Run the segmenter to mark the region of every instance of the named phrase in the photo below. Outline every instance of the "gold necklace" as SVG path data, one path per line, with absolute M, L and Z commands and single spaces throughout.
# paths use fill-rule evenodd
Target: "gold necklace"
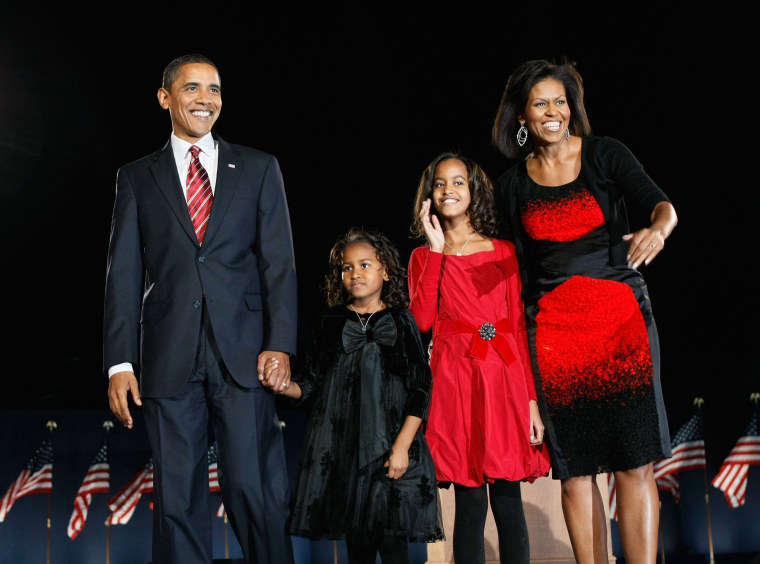
M 463 245 L 458 252 L 444 239 L 445 244 L 453 251 L 455 252 L 456 256 L 462 256 L 462 252 L 466 246 L 473 238 L 477 233 L 478 232 L 474 232 L 467 240 Z
M 355 309 L 352 304 L 349 304 L 349 308 L 353 310 L 356 314 L 362 328 L 362 332 L 366 332 L 367 327 L 370 320 L 373 315 L 381 308 L 383 303 L 381 299 L 378 307 L 370 314 L 365 323 L 360 315 Z

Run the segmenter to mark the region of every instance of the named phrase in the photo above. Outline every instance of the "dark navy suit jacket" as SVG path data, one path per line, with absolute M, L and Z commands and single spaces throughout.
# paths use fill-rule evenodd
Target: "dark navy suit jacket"
M 204 295 L 208 314 L 223 361 L 235 381 L 246 388 L 259 386 L 256 369 L 258 353 L 266 349 L 295 354 L 297 333 L 297 298 L 294 255 L 289 214 L 279 164 L 274 156 L 246 146 L 228 144 L 214 133 L 218 152 L 218 167 L 213 206 L 202 247 L 196 241 L 170 143 L 157 152 L 119 168 L 108 256 L 104 319 L 104 372 L 117 363 L 132 362 L 139 379 L 142 397 L 166 397 L 179 391 L 190 373 L 198 341 Z

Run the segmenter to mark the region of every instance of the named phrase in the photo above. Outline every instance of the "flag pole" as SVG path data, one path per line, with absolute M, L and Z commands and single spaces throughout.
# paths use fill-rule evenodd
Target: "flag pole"
M 51 499 L 52 493 L 50 492 L 48 493 L 47 506 L 47 558 L 46 563 L 50 564 L 51 558 L 50 538 L 51 534 Z
M 225 510 L 224 517 L 224 524 L 225 546 L 225 558 L 229 560 L 229 548 L 228 525 L 228 518 Z
M 704 474 L 705 486 L 705 498 L 707 517 L 708 528 L 709 548 L 710 559 L 709 560 L 709 564 L 715 564 L 713 548 L 713 541 L 711 523 L 710 512 L 708 482 L 706 468 L 703 469 Z
M 110 564 L 110 525 L 107 521 L 106 526 L 106 564 Z M 102 426 L 105 430 L 107 436 L 109 432 L 110 432 L 114 425 L 111 420 L 107 420 L 103 422 Z M 109 485 L 110 483 L 110 477 L 109 478 Z M 108 475 L 110 476 L 110 470 Z M 108 502 L 108 500 L 105 501 Z
M 110 560 L 110 524 L 106 522 L 106 564 L 109 564 Z
M 52 492 L 48 492 L 47 507 L 47 524 L 46 522 L 47 530 L 47 564 L 50 564 L 51 554 L 51 549 L 50 545 L 51 537 L 51 504 Z M 49 430 L 51 434 L 57 427 L 57 422 L 50 420 L 46 422 L 46 426 Z
M 707 476 L 706 463 L 703 470 L 705 493 L 705 498 L 706 512 L 708 531 L 709 559 L 709 564 L 715 564 L 714 555 L 712 530 L 709 497 L 709 481 Z M 701 409 L 704 403 L 704 399 L 700 397 L 696 397 L 693 402 L 697 409 Z

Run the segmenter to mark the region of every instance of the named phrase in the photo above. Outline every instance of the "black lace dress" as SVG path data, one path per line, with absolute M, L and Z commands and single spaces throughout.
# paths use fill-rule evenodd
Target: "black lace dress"
M 410 542 L 430 542 L 444 538 L 435 470 L 421 426 L 409 450 L 409 469 L 399 480 L 388 479 L 383 464 L 407 414 L 425 419 L 429 404 L 432 380 L 427 358 L 414 319 L 405 307 L 389 307 L 372 315 L 364 332 L 353 310 L 339 306 L 326 309 L 320 317 L 305 370 L 292 376 L 303 391 L 302 401 L 310 405 L 310 415 L 292 494 L 290 534 L 315 540 L 345 538 L 351 542 L 372 541 L 384 535 L 406 536 Z

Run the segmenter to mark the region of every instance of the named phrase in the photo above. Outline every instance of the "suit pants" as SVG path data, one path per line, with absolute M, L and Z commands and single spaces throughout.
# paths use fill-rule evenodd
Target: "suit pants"
M 177 395 L 163 398 L 143 398 L 144 416 L 154 464 L 154 506 L 152 564 L 210 564 L 212 560 L 212 509 L 210 505 L 208 466 L 209 430 L 211 426 L 218 445 L 219 481 L 224 507 L 247 564 L 292 564 L 294 560 L 291 538 L 287 532 L 289 489 L 283 437 L 273 395 L 260 387 L 242 388 L 231 379 L 216 348 L 210 323 L 204 315 L 204 324 L 200 331 L 195 363 L 186 383 Z

